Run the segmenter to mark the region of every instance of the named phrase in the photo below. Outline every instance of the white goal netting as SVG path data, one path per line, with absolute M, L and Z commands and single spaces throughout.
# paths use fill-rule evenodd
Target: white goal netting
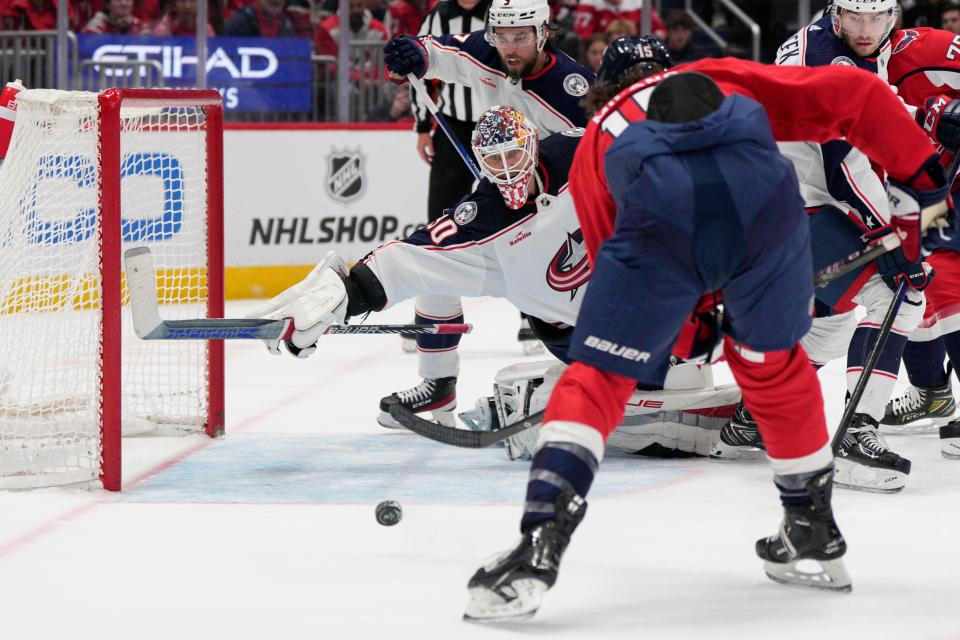
M 95 93 L 34 90 L 18 95 L 16 126 L 7 159 L 0 169 L 0 474 L 0 488 L 43 486 L 90 480 L 100 476 L 104 461 L 101 404 L 105 395 L 121 393 L 123 434 L 202 430 L 208 419 L 208 342 L 139 341 L 132 331 L 124 287 L 104 291 L 103 296 L 120 298 L 123 305 L 121 335 L 107 335 L 102 347 L 103 306 L 101 265 L 119 265 L 123 257 L 104 238 L 119 233 L 122 247 L 150 246 L 157 266 L 161 313 L 167 319 L 207 316 L 207 139 L 204 107 L 139 105 L 116 112 L 102 109 Z M 103 177 L 117 161 L 101 151 L 100 127 L 120 126 L 120 224 L 106 220 L 101 204 L 110 194 Z M 118 390 L 102 383 L 117 345 L 122 353 L 122 382 Z

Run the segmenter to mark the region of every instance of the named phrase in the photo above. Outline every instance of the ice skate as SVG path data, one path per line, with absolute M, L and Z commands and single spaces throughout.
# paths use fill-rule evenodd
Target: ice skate
M 940 428 L 939 433 L 941 444 L 941 453 L 944 458 L 952 460 L 960 460 L 960 420 L 954 420 L 954 421 Z
M 534 332 L 531 328 L 527 317 L 521 318 L 521 325 L 517 337 L 523 351 L 524 355 L 536 355 L 543 354 L 545 350 L 543 343 L 539 340 Z
M 851 579 L 841 558 L 846 553 L 846 543 L 833 517 L 831 503 L 833 471 L 829 469 L 815 476 L 806 484 L 805 491 L 812 501 L 809 506 L 795 507 L 785 507 L 785 514 L 777 535 L 758 540 L 756 544 L 757 555 L 764 560 L 764 569 L 769 578 L 779 583 L 835 591 L 848 592 L 852 590 Z
M 478 570 L 468 583 L 469 600 L 464 613 L 464 620 L 475 622 L 512 622 L 531 618 L 539 608 L 544 593 L 555 584 L 562 556 L 574 531 L 584 517 L 587 505 L 584 499 L 572 492 L 565 492 L 556 497 L 556 519 L 543 522 L 526 531 L 518 545 L 513 549 L 494 558 Z
M 757 424 L 741 399 L 738 404 L 735 412 L 727 424 L 722 427 L 718 441 L 710 451 L 710 458 L 731 460 L 746 459 L 755 459 L 764 455 L 765 449 Z
M 850 426 L 844 436 L 835 460 L 836 468 L 835 482 L 839 487 L 878 493 L 894 493 L 902 490 L 911 467 L 910 461 L 891 451 L 877 428 L 877 422 L 868 415 L 858 413 L 853 415 Z
M 937 387 L 909 387 L 901 396 L 894 398 L 887 404 L 884 417 L 881 422 L 886 431 L 912 433 L 933 431 L 937 427 L 950 422 L 956 409 L 956 403 L 952 393 L 952 387 L 948 371 L 947 382 Z M 916 422 L 930 420 L 919 427 Z
M 403 404 L 415 413 L 431 412 L 433 420 L 445 426 L 453 426 L 455 422 L 453 411 L 456 406 L 456 377 L 446 377 L 435 379 L 423 379 L 421 383 L 410 389 L 396 392 L 381 399 L 380 404 L 380 414 L 376 421 L 383 427 L 394 429 L 404 428 L 389 414 L 390 407 L 394 404 Z

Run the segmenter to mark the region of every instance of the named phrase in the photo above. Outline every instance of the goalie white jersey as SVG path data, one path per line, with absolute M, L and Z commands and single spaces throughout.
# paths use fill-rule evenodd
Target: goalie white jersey
M 474 297 L 492 296 L 505 298 L 523 312 L 549 323 L 574 325 L 590 274 L 590 268 L 573 202 L 567 187 L 567 174 L 582 131 L 577 129 L 553 135 L 541 142 L 537 172 L 544 191 L 517 211 L 507 208 L 498 189 L 486 180 L 481 181 L 477 189 L 437 220 L 403 240 L 382 245 L 362 259 L 380 281 L 387 299 L 387 307 L 404 299 L 431 294 Z

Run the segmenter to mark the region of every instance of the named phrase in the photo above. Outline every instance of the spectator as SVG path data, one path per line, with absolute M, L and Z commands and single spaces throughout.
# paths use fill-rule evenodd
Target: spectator
M 693 42 L 693 32 L 695 24 L 692 18 L 683 10 L 676 9 L 669 11 L 665 19 L 665 24 L 667 32 L 665 43 L 675 64 L 694 61 L 705 56 L 698 51 Z
M 157 36 L 186 35 L 195 35 L 197 30 L 197 0 L 172 0 L 170 7 L 162 18 L 149 27 L 147 33 Z M 207 35 L 216 35 L 208 22 L 207 27 Z
M 242 37 L 293 37 L 297 35 L 293 22 L 286 14 L 284 8 L 285 0 L 257 0 L 256 4 L 243 6 L 235 10 L 224 25 L 224 35 Z
M 607 31 L 610 24 L 619 19 L 624 19 L 632 23 L 634 27 L 633 33 L 628 35 L 637 35 L 641 27 L 641 17 L 644 10 L 644 3 L 652 0 L 581 0 L 574 11 L 574 29 L 583 41 L 588 40 L 591 35 Z M 651 9 L 651 27 L 653 34 L 662 39 L 665 35 L 665 29 L 656 12 Z
M 951 32 L 956 35 L 960 35 L 960 5 L 948 5 L 943 11 L 941 18 L 941 28 Z
M 85 26 L 89 23 L 98 12 L 102 12 L 104 7 L 104 0 L 69 0 L 70 13 L 69 28 L 75 32 L 81 32 Z
M 366 0 L 366 8 L 370 11 L 372 16 L 389 27 L 390 18 L 388 8 L 387 0 Z M 320 5 L 320 13 L 324 18 L 337 13 L 339 6 L 338 0 L 323 0 L 322 3 L 318 0 L 313 0 Z M 299 2 L 308 0 L 296 0 Z
M 133 14 L 134 4 L 133 0 L 107 0 L 103 10 L 96 13 L 82 29 L 82 33 L 93 34 L 135 35 L 141 33 L 144 24 Z
M 936 27 L 941 24 L 941 15 L 944 3 L 940 0 L 917 0 L 913 7 L 903 13 L 903 22 L 906 27 Z
M 388 6 L 390 21 L 390 32 L 393 37 L 407 34 L 416 36 L 425 17 L 435 4 L 436 0 L 392 0 Z
M 638 29 L 635 23 L 626 19 L 617 19 L 610 22 L 606 27 L 604 32 L 605 38 L 608 43 L 621 37 L 632 37 L 638 35 Z
M 375 19 L 365 5 L 365 0 L 349 0 L 349 13 L 351 41 L 381 41 L 386 42 L 389 38 L 389 34 L 385 25 L 380 21 Z M 317 53 L 336 55 L 340 29 L 339 14 L 334 14 L 323 20 L 317 31 L 314 42 Z M 332 46 L 332 51 L 328 49 Z
M 598 73 L 607 45 L 607 39 L 605 34 L 594 34 L 589 38 L 584 49 L 580 63 L 595 73 Z
M 3 12 L 3 29 L 21 31 L 43 31 L 56 30 L 57 16 L 57 7 L 56 0 L 9 0 Z M 69 9 L 71 20 L 74 13 L 71 5 Z
M 367 117 L 367 122 L 399 122 L 406 121 L 413 122 L 413 114 L 409 92 L 410 88 L 410 84 L 398 85 L 394 85 L 395 89 L 390 103 L 371 110 Z

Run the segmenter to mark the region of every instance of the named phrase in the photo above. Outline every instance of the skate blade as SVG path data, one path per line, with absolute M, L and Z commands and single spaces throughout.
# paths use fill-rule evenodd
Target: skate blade
M 476 623 L 500 623 L 519 622 L 531 619 L 539 609 L 543 595 L 547 590 L 546 585 L 539 580 L 530 579 L 514 580 L 511 585 L 516 594 L 512 600 L 505 600 L 498 594 L 484 587 L 468 588 L 469 600 L 463 615 L 463 620 Z
M 742 460 L 758 460 L 766 457 L 766 452 L 760 448 L 729 445 L 719 440 L 710 450 L 709 455 L 710 459 L 731 461 Z
M 455 417 L 452 411 L 445 411 L 441 412 L 429 412 L 422 416 L 447 427 L 452 427 L 456 425 Z M 377 423 L 384 428 L 395 430 L 406 430 L 406 428 L 398 422 L 387 412 L 381 411 L 377 418 Z
M 904 489 L 906 482 L 906 475 L 900 472 L 877 468 L 857 463 L 841 458 L 835 458 L 834 486 L 842 488 L 872 493 L 889 494 L 898 493 Z
M 912 423 L 904 425 L 898 425 L 880 424 L 880 431 L 886 435 L 892 435 L 896 436 L 905 435 L 919 435 L 937 432 L 940 426 L 944 426 L 950 422 L 953 418 L 947 418 L 943 419 L 932 419 L 922 424 Z
M 773 581 L 782 584 L 793 586 L 798 586 L 836 592 L 852 592 L 852 582 L 842 560 L 820 560 L 804 559 L 785 563 L 764 562 L 765 573 Z M 816 571 L 806 571 L 807 567 L 817 567 Z
M 960 439 L 952 439 L 948 441 L 941 441 L 941 454 L 943 458 L 950 460 L 960 460 Z

